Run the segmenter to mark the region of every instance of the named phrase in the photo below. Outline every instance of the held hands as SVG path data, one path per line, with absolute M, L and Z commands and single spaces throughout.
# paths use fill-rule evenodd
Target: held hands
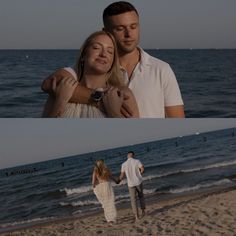
M 117 184 L 119 184 L 121 182 L 120 178 L 117 178 L 115 182 Z

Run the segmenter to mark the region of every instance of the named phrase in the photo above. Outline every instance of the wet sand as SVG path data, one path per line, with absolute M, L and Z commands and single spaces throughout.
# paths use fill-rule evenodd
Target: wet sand
M 118 209 L 118 220 L 116 224 L 110 225 L 106 223 L 103 212 L 98 213 L 87 216 L 67 219 L 38 224 L 25 228 L 0 234 L 6 236 L 24 236 L 28 235 L 35 236 L 59 236 L 63 235 L 88 236 L 99 235 L 104 236 L 108 235 L 113 236 L 162 235 L 190 235 L 210 235 L 214 236 L 223 235 L 231 236 L 236 235 L 236 188 L 231 188 L 191 194 L 179 196 L 169 199 L 165 199 L 157 198 L 156 201 L 151 200 L 147 206 L 147 212 L 145 216 L 136 223 L 134 220 L 131 209 L 129 206 L 124 209 Z

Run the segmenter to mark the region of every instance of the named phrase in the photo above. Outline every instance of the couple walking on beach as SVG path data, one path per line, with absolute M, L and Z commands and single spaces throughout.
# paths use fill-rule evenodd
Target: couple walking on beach
M 104 210 L 105 218 L 108 223 L 116 223 L 117 216 L 117 212 L 115 204 L 115 198 L 113 188 L 111 182 L 112 181 L 118 184 L 126 177 L 129 190 L 132 209 L 135 217 L 135 222 L 140 218 L 136 199 L 138 195 L 138 197 L 140 202 L 140 206 L 142 211 L 141 217 L 145 216 L 145 203 L 143 191 L 142 178 L 142 174 L 144 171 L 144 167 L 139 160 L 134 158 L 135 155 L 133 151 L 129 151 L 127 155 L 127 160 L 122 164 L 120 177 L 116 178 L 114 177 L 111 172 L 106 166 L 103 160 L 97 160 L 94 169 L 92 179 L 92 183 L 95 195 L 100 203 L 101 203 Z

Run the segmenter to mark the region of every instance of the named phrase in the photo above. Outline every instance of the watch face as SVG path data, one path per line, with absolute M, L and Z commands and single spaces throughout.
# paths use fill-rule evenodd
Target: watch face
M 94 91 L 91 96 L 93 100 L 97 102 L 101 100 L 103 95 L 103 92 L 99 91 Z

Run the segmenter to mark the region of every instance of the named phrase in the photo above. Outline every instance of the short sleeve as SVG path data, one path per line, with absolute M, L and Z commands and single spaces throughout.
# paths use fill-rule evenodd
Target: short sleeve
M 172 106 L 183 105 L 183 102 L 181 94 L 178 83 L 176 79 L 175 75 L 170 66 L 167 63 L 167 65 L 163 70 L 162 74 L 163 78 L 164 92 L 164 103 L 165 107 Z
M 75 71 L 72 67 L 66 67 L 62 69 L 65 70 L 68 72 L 77 80 L 77 75 Z
M 138 162 L 138 166 L 140 169 L 143 165 L 139 159 Z

